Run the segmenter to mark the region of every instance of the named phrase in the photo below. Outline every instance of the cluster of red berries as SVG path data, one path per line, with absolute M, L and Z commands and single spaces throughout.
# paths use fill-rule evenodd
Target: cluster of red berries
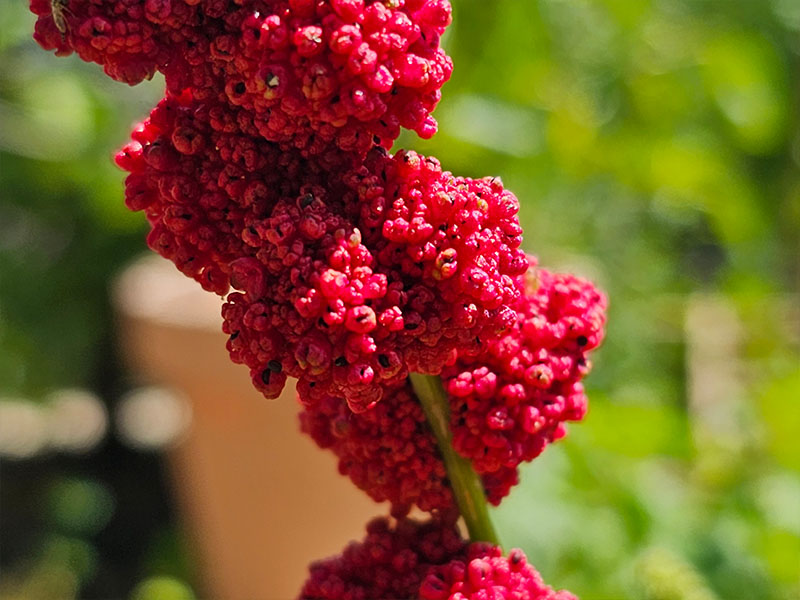
M 457 352 L 478 351 L 481 339 L 489 339 L 513 325 L 520 292 L 517 279 L 529 268 L 521 244 L 517 199 L 496 180 L 474 180 L 445 173 L 437 161 L 406 150 L 393 156 L 376 146 L 357 164 L 341 151 L 308 158 L 267 141 L 242 123 L 248 111 L 197 100 L 189 89 L 179 96 L 169 95 L 134 132 L 133 139 L 116 157 L 119 165 L 130 172 L 126 182 L 126 200 L 131 209 L 144 211 L 152 226 L 148 244 L 210 290 L 225 295 L 231 284 L 239 291 L 230 295 L 223 311 L 232 359 L 249 365 L 255 385 L 268 397 L 278 397 L 288 376 L 297 377 L 307 401 L 330 395 L 346 399 L 354 411 L 363 412 L 382 399 L 384 389 L 403 383 L 409 370 L 434 374 L 455 361 Z
M 452 16 L 448 0 L 115 0 L 30 0 L 31 10 L 38 15 L 34 36 L 41 46 L 62 56 L 75 52 L 84 60 L 101 64 L 108 76 L 131 85 L 153 76 L 156 71 L 164 73 L 170 93 L 177 94 L 190 87 L 198 98 L 244 108 L 262 138 L 315 155 L 332 147 L 363 154 L 375 144 L 390 147 L 404 126 L 430 138 L 437 126 L 431 114 L 452 71 L 452 63 L 438 43 Z
M 373 408 L 361 414 L 352 413 L 345 401 L 331 396 L 304 407 L 300 417 L 302 430 L 310 435 L 321 448 L 333 450 L 338 459 L 339 471 L 377 502 L 390 501 L 393 515 L 405 516 L 414 505 L 426 512 L 445 512 L 453 507 L 454 501 L 446 480 L 447 475 L 421 405 L 416 399 L 410 385 L 405 382 L 389 393 Z
M 532 460 L 542 452 L 547 444 L 565 436 L 565 422 L 582 420 L 587 410 L 587 399 L 580 380 L 589 372 L 588 352 L 597 347 L 602 340 L 606 305 L 605 297 L 591 283 L 570 275 L 556 274 L 532 267 L 528 289 L 517 306 L 517 323 L 503 335 L 486 341 L 479 356 L 462 355 L 456 365 L 446 368 L 441 377 L 450 400 L 453 445 L 457 452 L 471 461 L 476 471 L 483 476 L 489 500 L 497 504 L 517 481 L 517 465 Z
M 587 403 L 580 380 L 590 369 L 586 354 L 601 342 L 606 300 L 589 282 L 537 269 L 520 248 L 519 202 L 496 178 L 470 179 L 443 170 L 437 159 L 406 151 L 387 153 L 403 126 L 426 138 L 437 130 L 432 115 L 453 65 L 438 43 L 452 16 L 448 0 L 29 0 L 37 17 L 35 38 L 45 48 L 101 64 L 110 77 L 132 85 L 159 72 L 165 76 L 167 93 L 116 158 L 127 172 L 125 200 L 130 209 L 144 212 L 151 228 L 147 244 L 208 290 L 227 297 L 222 311 L 231 359 L 249 366 L 253 383 L 266 397 L 278 397 L 288 377 L 297 377 L 303 430 L 338 456 L 340 471 L 377 501 L 389 501 L 398 524 L 372 523 L 365 543 L 351 546 L 341 557 L 316 564 L 303 595 L 312 598 L 422 597 L 429 600 L 518 597 L 567 600 L 546 587 L 518 550 L 503 559 L 498 548 L 464 544 L 453 528 L 455 504 L 444 464 L 421 406 L 407 379 L 410 372 L 441 376 L 450 404 L 453 446 L 479 472 L 489 500 L 497 505 L 518 480 L 518 465 L 537 456 L 547 444 L 564 435 L 564 422 L 582 419 Z M 412 506 L 434 514 L 430 523 L 418 524 L 405 518 Z
M 421 522 L 401 518 L 393 527 L 386 519 L 377 519 L 368 524 L 366 537 L 362 543 L 351 543 L 340 556 L 312 564 L 310 577 L 299 596 L 305 600 L 363 600 L 377 598 L 419 598 L 423 600 L 576 600 L 575 596 L 565 591 L 556 592 L 545 584 L 539 574 L 528 562 L 524 553 L 516 548 L 505 558 L 500 548 L 486 543 L 467 543 L 462 540 L 456 528 L 448 520 Z
M 484 343 L 480 356 L 461 355 L 456 365 L 444 368 L 443 380 L 450 403 L 454 449 L 469 460 L 480 475 L 489 501 L 497 505 L 518 481 L 518 466 L 538 456 L 547 444 L 564 436 L 566 421 L 578 421 L 585 415 L 587 400 L 580 380 L 591 368 L 586 354 L 600 343 L 603 333 L 605 298 L 590 283 L 569 275 L 556 275 L 536 269 L 520 299 L 515 323 L 507 332 Z M 377 501 L 390 500 L 394 514 L 404 515 L 413 504 L 425 511 L 442 511 L 452 506 L 452 498 L 445 478 L 446 474 L 421 407 L 407 382 L 384 394 L 384 399 L 364 414 L 354 414 L 344 401 L 330 396 L 315 402 L 300 396 L 305 405 L 301 418 L 302 427 L 322 448 L 331 449 L 339 459 L 339 470 Z

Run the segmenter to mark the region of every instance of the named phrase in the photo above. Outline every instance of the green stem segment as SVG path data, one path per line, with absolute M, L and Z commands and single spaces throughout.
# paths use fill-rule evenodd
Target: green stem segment
M 449 403 L 439 377 L 411 373 L 410 379 L 415 392 L 421 403 L 430 426 L 433 431 L 448 474 L 452 490 L 461 514 L 465 521 L 471 541 L 481 541 L 499 545 L 498 538 L 490 519 L 482 482 L 469 461 L 459 455 L 453 447 L 450 426 L 450 414 Z

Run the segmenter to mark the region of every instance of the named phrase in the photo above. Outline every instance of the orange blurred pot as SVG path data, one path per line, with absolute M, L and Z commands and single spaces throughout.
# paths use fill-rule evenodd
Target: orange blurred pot
M 145 383 L 163 384 L 183 392 L 191 402 L 192 422 L 183 439 L 166 453 L 176 500 L 194 545 L 204 588 L 201 596 L 229 600 L 253 600 L 295 597 L 307 575 L 308 562 L 340 552 L 349 540 L 363 538 L 364 526 L 373 515 L 387 512 L 338 474 L 334 456 L 317 448 L 311 439 L 300 434 L 294 386 L 289 384 L 279 400 L 266 400 L 252 388 L 247 369 L 230 361 L 225 348 L 226 336 L 221 332 L 220 299 L 180 274 L 168 261 L 150 256 L 129 267 L 117 281 L 114 292 L 122 348 L 131 371 Z

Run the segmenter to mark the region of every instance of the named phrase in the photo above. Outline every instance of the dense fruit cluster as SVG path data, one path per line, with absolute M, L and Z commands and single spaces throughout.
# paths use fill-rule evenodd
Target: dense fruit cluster
M 101 64 L 108 76 L 131 85 L 152 77 L 157 68 L 169 63 L 173 56 L 175 43 L 179 40 L 189 40 L 198 36 L 202 26 L 202 14 L 198 9 L 197 2 L 184 2 L 129 0 L 104 1 L 80 0 L 30 0 L 30 10 L 39 17 L 35 25 L 34 39 L 46 50 L 55 50 L 57 55 L 64 56 L 76 52 L 84 61 Z
M 365 2 L 361 0 L 304 1 L 250 2 L 255 6 L 241 22 L 238 40 L 230 42 L 230 57 L 221 64 L 226 95 L 232 104 L 243 106 L 254 115 L 259 132 L 267 139 L 313 150 L 330 142 L 345 150 L 367 151 L 374 143 L 389 147 L 404 127 L 416 131 L 421 137 L 430 137 L 436 130 L 436 123 L 430 115 L 441 96 L 440 88 L 451 76 L 452 63 L 439 46 L 439 38 L 451 20 L 449 3 L 445 0 L 406 0 L 402 2 Z
M 447 368 L 443 374 L 443 382 L 450 399 L 453 446 L 463 456 L 470 459 L 477 472 L 484 475 L 490 500 L 499 502 L 517 482 L 516 467 L 539 456 L 547 444 L 565 436 L 565 422 L 582 420 L 587 410 L 587 399 L 580 381 L 589 371 L 588 353 L 602 341 L 606 303 L 605 297 L 589 282 L 569 275 L 555 274 L 538 268 L 531 276 L 533 280 L 531 288 L 519 302 L 516 325 L 505 334 L 486 342 L 480 355 L 476 357 L 463 356 L 455 366 Z
M 231 284 L 239 291 L 230 295 L 223 311 L 232 359 L 249 365 L 255 386 L 270 398 L 279 395 L 287 376 L 297 377 L 307 400 L 331 396 L 346 398 L 353 410 L 364 411 L 382 398 L 384 389 L 403 383 L 409 370 L 434 374 L 455 361 L 456 351 L 477 350 L 481 337 L 490 337 L 514 324 L 519 291 L 516 280 L 527 268 L 517 216 L 518 200 L 495 179 L 473 180 L 443 172 L 438 161 L 405 151 L 392 157 L 377 147 L 357 166 L 336 151 L 308 159 L 264 140 L 248 124 L 246 111 L 195 99 L 189 90 L 178 96 L 168 95 L 134 133 L 133 140 L 118 154 L 117 163 L 131 173 L 126 182 L 126 202 L 132 210 L 143 210 L 152 226 L 149 245 L 211 291 L 224 294 Z
M 453 65 L 438 43 L 452 16 L 448 0 L 327 0 L 31 0 L 31 10 L 38 15 L 34 36 L 43 47 L 64 56 L 74 51 L 84 60 L 101 64 L 110 77 L 133 85 L 159 71 L 164 73 L 170 92 L 177 94 L 190 87 L 202 99 L 211 99 L 246 109 L 261 137 L 314 155 L 333 147 L 365 154 L 374 143 L 389 148 L 404 126 L 427 138 L 437 130 L 431 113 L 441 97 L 440 89 L 451 75 Z
M 414 396 L 410 385 L 405 383 L 389 393 L 372 409 L 361 414 L 353 413 L 344 401 L 331 396 L 304 407 L 300 417 L 303 431 L 309 434 L 321 448 L 333 450 L 338 459 L 339 471 L 376 501 L 390 501 L 393 515 L 404 516 L 413 505 L 427 512 L 449 510 L 454 504 L 452 493 L 446 481 L 447 475 L 421 406 Z
M 467 548 L 466 557 L 454 559 L 446 565 L 432 567 L 421 584 L 419 593 L 421 600 L 513 600 L 521 599 L 532 600 L 577 600 L 574 595 L 566 591 L 555 591 L 544 583 L 539 573 L 528 563 L 525 555 L 520 549 L 513 549 L 506 558 L 499 547 L 483 543 L 474 543 Z
M 469 179 L 444 171 L 437 159 L 409 151 L 387 152 L 404 126 L 427 138 L 437 130 L 431 115 L 453 68 L 439 41 L 452 16 L 448 0 L 29 0 L 37 19 L 35 37 L 44 48 L 99 63 L 110 77 L 132 85 L 161 71 L 166 81 L 166 95 L 116 158 L 128 173 L 125 197 L 129 209 L 143 211 L 151 227 L 147 244 L 208 290 L 227 297 L 222 313 L 231 359 L 249 366 L 254 385 L 267 397 L 278 397 L 288 377 L 297 377 L 303 430 L 339 458 L 339 470 L 377 501 L 388 500 L 399 523 L 372 522 L 365 543 L 351 545 L 342 556 L 315 564 L 302 596 L 307 598 L 376 598 L 569 600 L 573 596 L 547 588 L 519 550 L 504 559 L 498 547 L 463 543 L 453 526 L 457 513 L 451 484 L 430 426 L 407 378 L 410 372 L 442 377 L 449 404 L 454 449 L 472 462 L 492 503 L 499 503 L 517 481 L 517 466 L 536 457 L 546 445 L 564 435 L 564 422 L 582 419 L 587 403 L 580 380 L 590 370 L 586 354 L 601 342 L 606 300 L 590 283 L 538 269 L 522 251 L 517 199 L 495 178 Z M 412 506 L 434 513 L 434 521 L 419 524 L 405 518 Z
M 279 197 L 281 183 L 302 170 L 298 157 L 282 152 L 273 144 L 242 133 L 238 112 L 228 112 L 223 105 L 202 104 L 195 101 L 190 90 L 178 96 L 167 95 L 152 112 L 150 117 L 134 129 L 131 141 L 116 155 L 117 164 L 131 173 L 126 179 L 125 200 L 129 209 L 144 212 L 152 228 L 148 241 L 149 246 L 173 262 L 183 273 L 197 280 L 208 290 L 223 294 L 228 291 L 230 282 L 229 264 L 248 253 L 248 246 L 242 238 L 246 213 L 269 213 Z
M 376 519 L 368 525 L 366 538 L 360 543 L 351 543 L 341 555 L 312 564 L 309 578 L 300 595 L 303 600 L 357 600 L 393 598 L 419 598 L 423 600 L 576 600 L 569 592 L 557 592 L 548 587 L 520 550 L 512 550 L 507 559 L 503 557 L 501 549 L 489 544 L 464 542 L 451 524 L 434 520 L 422 523 L 405 518 L 393 525 L 387 519 Z
M 231 295 L 224 311 L 227 333 L 238 336 L 230 346 L 233 358 L 250 366 L 257 388 L 274 397 L 281 389 L 268 374 L 263 386 L 259 382 L 271 364 L 280 363 L 280 373 L 298 377 L 301 394 L 309 401 L 331 395 L 345 398 L 353 411 L 362 412 L 381 400 L 385 387 L 394 387 L 405 378 L 409 370 L 434 374 L 455 360 L 457 350 L 475 348 L 481 335 L 493 335 L 512 324 L 516 315 L 511 308 L 520 293 L 513 280 L 526 269 L 517 219 L 518 202 L 496 182 L 459 179 L 442 170 L 437 162 L 406 151 L 392 157 L 374 149 L 361 167 L 329 174 L 324 186 L 302 186 L 297 196 L 277 203 L 269 217 L 247 225 L 259 263 L 250 260 L 237 285 L 244 293 Z
M 565 435 L 564 422 L 580 420 L 584 416 L 587 401 L 580 380 L 590 369 L 586 354 L 600 343 L 604 321 L 605 298 L 590 283 L 568 275 L 555 275 L 545 270 L 536 270 L 530 290 L 520 299 L 517 322 L 505 335 L 485 341 L 478 356 L 462 356 L 456 365 L 445 368 L 443 380 L 449 398 L 454 449 L 469 460 L 480 475 L 489 501 L 497 505 L 518 481 L 517 466 L 538 456 L 547 444 Z M 407 384 L 387 392 L 379 404 L 363 414 L 354 414 L 343 401 L 329 396 L 321 401 L 307 401 L 301 417 L 302 427 L 322 448 L 331 449 L 339 459 L 339 470 L 377 501 L 390 500 L 395 514 L 405 514 L 412 504 L 425 511 L 443 509 L 452 504 L 443 466 L 420 404 Z
M 387 519 L 375 519 L 367 525 L 367 535 L 363 542 L 350 542 L 341 555 L 313 563 L 310 567 L 310 575 L 301 592 L 300 598 L 306 600 L 360 600 L 384 598 L 412 598 L 417 596 L 420 585 L 431 566 L 445 565 L 454 557 L 463 555 L 466 546 L 453 523 L 439 521 L 419 522 L 409 519 L 402 519 L 394 525 Z

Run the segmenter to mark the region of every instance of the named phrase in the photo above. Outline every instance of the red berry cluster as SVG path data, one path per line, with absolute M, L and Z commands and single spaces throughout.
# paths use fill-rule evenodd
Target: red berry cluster
M 102 64 L 107 75 L 133 85 L 159 71 L 165 75 L 169 92 L 177 94 L 190 87 L 198 98 L 244 108 L 261 137 L 314 155 L 332 147 L 363 154 L 375 143 L 389 148 L 404 126 L 428 138 L 437 130 L 431 114 L 441 96 L 440 88 L 451 76 L 452 63 L 438 43 L 452 16 L 448 0 L 55 0 L 30 0 L 31 10 L 38 15 L 34 36 L 41 46 L 64 56 L 74 51 L 84 60 Z
M 591 283 L 569 275 L 554 274 L 538 268 L 531 276 L 533 280 L 527 293 L 519 302 L 516 323 L 507 333 L 485 343 L 479 357 L 462 356 L 456 365 L 445 369 L 442 376 L 450 399 L 453 446 L 463 456 L 470 459 L 477 472 L 483 475 L 489 499 L 497 504 L 517 482 L 517 466 L 538 456 L 547 444 L 565 436 L 565 422 L 582 420 L 586 412 L 587 400 L 581 380 L 589 371 L 588 353 L 602 342 L 606 303 L 605 297 Z
M 452 520 L 420 522 L 409 519 L 401 519 L 393 526 L 388 519 L 374 519 L 367 526 L 367 535 L 362 543 L 351 542 L 341 555 L 314 563 L 310 567 L 310 577 L 301 592 L 300 598 L 310 600 L 355 600 L 405 598 L 414 598 L 418 596 L 420 586 L 432 566 L 446 565 L 453 558 L 464 554 L 466 546 Z
M 330 396 L 304 407 L 300 417 L 302 430 L 310 435 L 321 448 L 331 449 L 339 459 L 339 471 L 376 501 L 391 501 L 393 515 L 405 516 L 413 505 L 427 512 L 446 511 L 454 506 L 452 494 L 446 480 L 447 475 L 421 406 L 414 396 L 410 384 L 404 383 L 391 391 L 373 408 L 361 414 L 352 413 L 345 401 Z
M 151 227 L 147 243 L 206 289 L 227 297 L 221 314 L 232 360 L 249 366 L 254 386 L 270 399 L 279 396 L 289 375 L 298 379 L 302 429 L 339 458 L 339 470 L 377 501 L 388 500 L 399 523 L 373 522 L 366 542 L 352 546 L 340 557 L 314 565 L 304 598 L 422 597 L 426 599 L 517 598 L 567 600 L 546 587 L 518 550 L 505 559 L 497 548 L 463 543 L 453 528 L 455 501 L 436 441 L 407 377 L 412 372 L 441 377 L 449 398 L 454 449 L 474 464 L 491 502 L 498 503 L 518 480 L 517 466 L 536 457 L 546 445 L 564 435 L 564 422 L 582 419 L 587 403 L 580 380 L 590 370 L 586 354 L 601 342 L 606 300 L 589 282 L 537 269 L 522 250 L 518 200 L 495 178 L 469 179 L 444 171 L 437 159 L 410 151 L 388 152 L 403 126 L 426 138 L 437 130 L 431 114 L 453 67 L 438 43 L 452 16 L 448 0 L 29 0 L 37 19 L 35 37 L 43 47 L 101 64 L 109 76 L 132 85 L 159 72 L 165 76 L 167 93 L 116 158 L 128 173 L 125 192 L 127 207 L 144 213 Z M 434 521 L 420 525 L 404 518 L 413 506 L 434 514 Z
M 100 2 L 89 0 L 30 0 L 30 10 L 39 17 L 35 25 L 34 39 L 46 50 L 54 50 L 60 57 L 76 52 L 84 61 L 101 64 L 108 76 L 131 85 L 152 77 L 157 68 L 167 65 L 173 58 L 173 47 L 181 41 L 195 39 L 202 28 L 203 14 L 195 2 L 172 2 L 168 0 L 121 0 Z
M 546 585 L 538 572 L 528 563 L 525 555 L 520 549 L 512 549 L 508 556 L 504 558 L 500 547 L 484 543 L 473 543 L 468 546 L 465 557 L 454 558 L 448 564 L 432 567 L 428 572 L 420 587 L 419 594 L 421 600 L 515 600 L 519 599 L 536 600 L 578 600 L 575 596 L 567 591 L 556 591 Z
M 450 403 L 454 449 L 470 460 L 481 477 L 489 501 L 497 505 L 518 481 L 518 466 L 537 457 L 547 445 L 565 435 L 564 422 L 580 420 L 585 414 L 587 400 L 580 380 L 591 368 L 586 354 L 600 343 L 603 333 L 605 298 L 589 283 L 569 275 L 557 275 L 538 269 L 529 274 L 528 289 L 519 299 L 515 323 L 504 335 L 486 340 L 478 357 L 462 353 L 456 365 L 444 368 L 443 379 Z M 339 470 L 377 501 L 390 500 L 395 514 L 404 515 L 413 504 L 426 511 L 447 509 L 452 503 L 442 463 L 419 403 L 415 400 L 408 384 L 386 392 L 382 402 L 363 414 L 353 414 L 344 401 L 331 397 L 315 402 L 300 396 L 306 405 L 300 418 L 304 430 L 323 448 L 331 449 L 339 459 Z
M 252 12 L 241 22 L 239 46 L 222 67 L 226 95 L 232 104 L 243 106 L 253 113 L 258 130 L 265 138 L 305 148 L 331 142 L 346 150 L 364 151 L 375 143 L 389 147 L 403 127 L 414 130 L 423 137 L 429 137 L 436 132 L 436 123 L 430 115 L 441 97 L 440 88 L 450 78 L 452 63 L 439 46 L 440 36 L 451 20 L 449 3 L 445 0 L 407 0 L 403 2 L 365 2 L 361 0 L 333 0 L 329 2 L 295 1 L 262 2 L 258 12 Z
M 168 95 L 136 130 L 132 141 L 118 154 L 117 163 L 131 173 L 126 182 L 126 201 L 131 209 L 144 211 L 152 226 L 148 244 L 212 292 L 227 293 L 230 283 L 239 291 L 230 295 L 223 311 L 232 358 L 250 367 L 254 383 L 267 397 L 278 397 L 287 376 L 297 377 L 308 401 L 330 395 L 345 398 L 355 412 L 366 410 L 381 399 L 384 388 L 402 384 L 409 370 L 437 374 L 461 352 L 477 351 L 481 341 L 513 325 L 517 315 L 511 308 L 521 296 L 516 280 L 527 269 L 517 217 L 518 201 L 498 181 L 462 179 L 442 170 L 437 161 L 406 150 L 391 157 L 377 146 L 356 166 L 340 151 L 308 158 L 263 139 L 247 124 L 248 111 L 197 100 L 189 89 L 179 96 Z
M 508 600 L 516 599 L 537 600 L 577 600 L 569 592 L 556 592 L 545 584 L 539 574 L 527 561 L 525 554 L 519 550 L 512 550 L 506 559 L 500 548 L 489 544 L 464 542 L 453 525 L 439 521 L 419 522 L 402 518 L 394 527 L 385 519 L 378 519 L 368 524 L 366 537 L 362 543 L 351 543 L 341 555 L 311 564 L 310 577 L 299 596 L 305 600 L 361 600 L 382 598 L 419 598 L 423 600 Z

